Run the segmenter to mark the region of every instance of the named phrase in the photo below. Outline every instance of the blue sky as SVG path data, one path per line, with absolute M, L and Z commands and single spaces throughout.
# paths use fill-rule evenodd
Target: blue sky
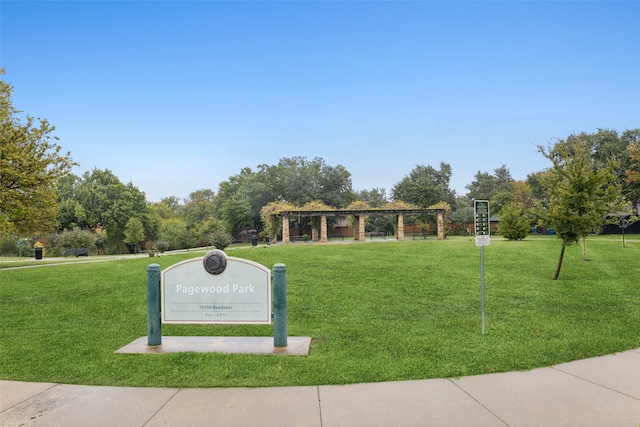
M 451 187 L 461 194 L 479 171 L 491 172 L 505 163 L 516 180 L 549 166 L 536 148 L 573 133 L 612 129 L 619 131 L 640 128 L 640 2 L 391 1 L 1 1 L 0 66 L 6 68 L 5 80 L 14 86 L 13 106 L 32 116 L 48 119 L 56 128 L 59 143 L 81 166 L 72 172 L 79 175 L 94 168 L 110 169 L 124 182 L 133 182 L 152 202 L 168 196 L 186 197 L 197 189 L 213 189 L 246 166 L 256 170 L 259 164 L 276 164 L 282 157 L 322 157 L 329 166 L 342 165 L 350 172 L 354 189 L 391 188 L 417 165 L 452 165 Z

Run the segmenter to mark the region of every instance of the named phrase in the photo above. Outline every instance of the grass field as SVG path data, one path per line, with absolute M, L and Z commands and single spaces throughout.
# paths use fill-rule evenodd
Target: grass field
M 190 257 L 203 256 L 203 252 L 149 258 L 123 259 L 92 263 L 71 263 L 31 269 L 0 269 L 0 379 L 80 384 L 184 387 L 309 385 L 336 384 L 460 376 L 515 370 L 523 370 L 640 347 L 640 240 L 630 241 L 623 248 L 620 239 L 595 237 L 588 239 L 588 261 L 583 261 L 580 245 L 568 248 L 559 281 L 552 280 L 561 245 L 556 238 L 532 238 L 512 243 L 495 237 L 485 249 L 486 334 L 482 336 L 479 273 L 479 250 L 470 238 L 450 238 L 444 241 L 381 241 L 345 244 L 302 244 L 231 248 L 227 255 L 254 260 L 269 267 L 278 262 L 287 264 L 289 336 L 312 336 L 310 356 L 235 355 L 191 353 L 159 355 L 126 355 L 113 352 L 147 333 L 146 266 L 155 261 L 163 268 Z M 273 327 L 269 325 L 163 325 L 163 336 L 273 336 Z

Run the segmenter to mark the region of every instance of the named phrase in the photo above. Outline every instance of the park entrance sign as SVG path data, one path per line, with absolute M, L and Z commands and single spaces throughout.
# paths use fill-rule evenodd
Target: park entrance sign
M 215 250 L 209 252 L 205 257 L 185 261 L 169 267 L 162 272 L 161 289 L 161 309 L 162 323 L 177 324 L 271 324 L 271 270 L 257 263 L 243 259 L 228 257 L 221 251 Z
M 311 337 L 293 337 L 289 339 L 287 333 L 286 264 L 273 264 L 273 270 L 251 261 L 227 256 L 222 250 L 212 250 L 202 258 L 192 259 L 175 264 L 162 271 L 159 264 L 147 265 L 147 316 L 148 334 L 120 349 L 118 353 L 172 353 L 185 351 L 254 354 L 308 355 Z M 271 324 L 273 321 L 273 337 L 228 336 L 216 337 L 194 336 L 168 336 L 163 342 L 162 323 L 189 324 Z

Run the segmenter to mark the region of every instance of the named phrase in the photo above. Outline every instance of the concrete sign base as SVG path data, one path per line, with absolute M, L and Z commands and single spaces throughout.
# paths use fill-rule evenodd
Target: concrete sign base
M 264 354 L 287 355 L 297 355 L 304 356 L 308 355 L 311 339 L 310 337 L 288 337 L 287 347 L 274 347 L 274 337 L 204 337 L 182 336 L 163 336 L 161 345 L 149 347 L 146 336 L 138 339 L 119 349 L 115 353 L 132 354 L 162 354 L 182 352 L 198 352 L 203 353 L 210 352 L 232 354 Z

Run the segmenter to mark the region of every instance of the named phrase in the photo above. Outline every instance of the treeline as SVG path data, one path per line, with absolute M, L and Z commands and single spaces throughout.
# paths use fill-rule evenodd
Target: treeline
M 350 172 L 340 165 L 329 165 L 321 158 L 290 157 L 281 159 L 276 165 L 261 164 L 254 170 L 248 166 L 218 185 L 217 189 L 198 189 L 184 199 L 168 197 L 158 202 L 147 202 L 145 194 L 132 183 L 125 184 L 109 170 L 94 169 L 79 176 L 71 175 L 70 170 L 75 165 L 69 152 L 64 156 L 51 133 L 56 129 L 45 120 L 37 120 L 27 116 L 25 124 L 10 100 L 11 86 L 0 81 L 0 135 L 2 139 L 0 165 L 0 254 L 13 254 L 27 250 L 38 240 L 44 242 L 48 255 L 63 255 L 65 248 L 87 248 L 93 253 L 110 254 L 154 250 L 162 251 L 216 245 L 245 239 L 254 233 L 264 237 L 275 232 L 267 217 L 278 212 L 278 205 L 302 208 L 377 208 L 393 203 L 425 208 L 437 205 L 449 211 L 448 219 L 459 224 L 472 223 L 472 199 L 490 199 L 492 215 L 500 216 L 503 224 L 513 224 L 512 229 L 501 230 L 509 238 L 519 238 L 537 223 L 558 228 L 569 223 L 579 236 L 587 226 L 592 228 L 607 221 L 607 214 L 623 211 L 640 200 L 640 129 L 619 132 L 602 128 L 595 133 L 571 135 L 539 150 L 552 163 L 549 169 L 530 174 L 526 180 L 516 181 L 505 164 L 491 172 L 478 171 L 465 194 L 457 194 L 450 188 L 451 166 L 443 161 L 437 168 L 430 165 L 418 165 L 391 188 L 388 196 L 385 188 L 353 191 Z M 368 219 L 365 230 L 394 232 L 395 219 L 375 216 Z M 428 227 L 428 218 L 405 218 L 405 224 L 416 222 Z M 578 224 L 564 220 L 581 215 L 590 217 Z M 299 218 L 298 229 L 309 229 L 309 219 Z M 467 230 L 461 225 L 459 233 Z
M 412 206 L 424 208 L 443 203 L 450 209 L 449 219 L 460 223 L 460 233 L 465 232 L 461 225 L 472 223 L 472 199 L 490 199 L 493 215 L 505 215 L 505 224 L 514 220 L 523 232 L 512 237 L 521 238 L 540 218 L 531 213 L 550 197 L 543 181 L 549 170 L 530 174 L 525 181 L 515 181 L 505 164 L 492 172 L 478 171 L 464 195 L 457 195 L 449 186 L 452 170 L 446 162 L 438 167 L 419 165 L 394 185 L 388 197 L 385 189 L 353 191 L 350 174 L 342 165 L 328 166 L 322 158 L 308 159 L 302 157 L 282 158 L 277 165 L 259 165 L 255 171 L 248 167 L 218 185 L 217 190 L 203 189 L 192 192 L 185 200 L 170 196 L 158 202 L 148 202 L 143 192 L 130 183 L 124 184 L 111 171 L 95 169 L 80 176 L 69 175 L 60 179 L 57 188 L 57 229 L 47 233 L 35 233 L 30 239 L 45 241 L 51 255 L 61 255 L 66 247 L 88 247 L 92 252 L 108 254 L 155 250 L 162 251 L 215 245 L 216 239 L 246 240 L 253 232 L 263 237 L 269 233 L 261 213 L 264 207 L 273 204 L 312 208 L 345 208 L 353 206 L 377 208 L 400 201 Z M 593 134 L 572 135 L 555 143 L 552 147 L 567 145 L 579 140 L 588 144 L 593 169 L 609 167 L 620 198 L 630 202 L 640 200 L 640 186 L 634 174 L 639 172 L 637 153 L 640 130 L 625 131 L 621 134 L 611 130 L 601 130 Z M 365 231 L 394 231 L 395 219 L 375 216 L 368 219 Z M 3 252 L 15 252 L 15 242 L 4 242 Z M 309 219 L 300 218 L 300 228 L 310 228 Z M 408 218 L 406 223 L 427 221 L 423 218 Z

